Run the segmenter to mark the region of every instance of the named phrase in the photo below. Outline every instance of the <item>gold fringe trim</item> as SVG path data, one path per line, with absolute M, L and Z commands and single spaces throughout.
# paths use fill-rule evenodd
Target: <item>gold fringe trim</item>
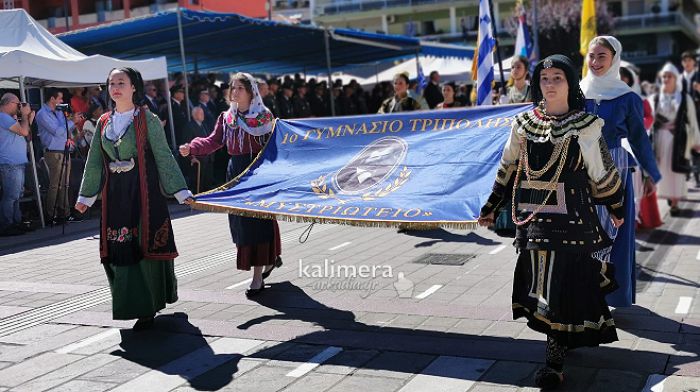
M 426 222 L 396 221 L 364 219 L 342 218 L 323 217 L 308 215 L 281 213 L 256 211 L 234 207 L 226 207 L 209 203 L 196 201 L 189 206 L 194 209 L 207 212 L 225 213 L 253 218 L 266 219 L 274 219 L 282 221 L 302 223 L 336 224 L 363 227 L 388 228 L 403 228 L 411 230 L 427 230 L 441 228 L 445 228 L 463 230 L 475 230 L 478 226 L 477 220 L 469 221 L 430 221 Z

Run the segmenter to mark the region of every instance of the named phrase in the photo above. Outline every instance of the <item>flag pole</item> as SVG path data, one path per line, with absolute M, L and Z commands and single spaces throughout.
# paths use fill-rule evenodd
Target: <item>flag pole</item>
M 504 75 L 500 50 L 497 26 L 497 20 L 493 19 L 494 18 L 493 5 L 493 0 L 488 0 L 490 13 L 493 20 L 492 27 L 495 42 L 497 61 L 498 61 L 500 77 L 501 81 L 501 92 L 505 92 L 505 84 L 506 86 Z

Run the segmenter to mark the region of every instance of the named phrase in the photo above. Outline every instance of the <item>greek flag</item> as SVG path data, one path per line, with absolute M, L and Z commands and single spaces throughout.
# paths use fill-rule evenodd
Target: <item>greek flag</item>
M 417 65 L 417 85 L 416 92 L 420 94 L 425 88 L 428 84 L 428 80 L 426 78 L 419 60 L 418 58 L 416 59 Z
M 523 56 L 531 60 L 532 53 L 533 47 L 532 42 L 530 38 L 530 34 L 525 19 L 525 15 L 523 12 L 518 18 L 518 27 L 515 46 L 515 56 Z
M 495 46 L 495 41 L 492 30 L 492 21 L 489 6 L 489 0 L 480 0 L 479 13 L 479 28 L 478 33 L 479 37 L 478 48 L 477 89 L 477 105 L 492 105 L 492 86 L 494 79 L 493 50 Z

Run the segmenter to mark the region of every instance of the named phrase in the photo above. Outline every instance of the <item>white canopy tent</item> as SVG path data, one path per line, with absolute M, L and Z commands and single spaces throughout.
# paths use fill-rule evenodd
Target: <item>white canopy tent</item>
M 414 57 L 403 60 L 399 60 L 393 63 L 384 63 L 367 65 L 346 70 L 346 71 L 333 74 L 333 79 L 341 79 L 344 85 L 355 79 L 361 86 L 371 86 L 383 81 L 392 81 L 394 76 L 398 73 L 405 72 L 409 73 L 409 79 L 417 79 L 417 59 Z M 471 70 L 473 62 L 469 59 L 447 58 L 440 58 L 429 56 L 419 56 L 419 61 L 424 73 L 426 79 L 431 71 L 439 71 L 441 82 L 448 82 L 452 81 L 461 84 L 473 84 Z M 504 63 L 504 72 L 506 80 L 509 76 L 510 66 L 506 67 Z M 496 64 L 494 77 L 498 80 L 500 77 Z
M 168 79 L 166 61 L 164 57 L 138 61 L 124 61 L 99 55 L 87 56 L 66 45 L 34 20 L 24 9 L 15 9 L 11 10 L 0 10 L 0 88 L 20 89 L 21 101 L 27 100 L 26 88 L 82 86 L 104 84 L 109 71 L 116 67 L 131 67 L 140 71 L 144 80 Z M 33 145 L 30 140 L 30 152 L 34 178 L 35 191 L 42 227 L 45 225 L 39 189 Z M 171 126 L 172 141 L 176 140 Z M 172 113 L 169 113 L 170 123 L 172 125 Z M 166 97 L 169 103 L 169 92 L 166 91 Z

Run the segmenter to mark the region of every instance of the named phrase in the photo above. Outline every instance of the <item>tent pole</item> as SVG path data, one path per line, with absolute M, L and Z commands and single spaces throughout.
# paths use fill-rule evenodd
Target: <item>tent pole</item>
M 174 124 L 174 120 L 171 102 L 170 88 L 166 88 L 169 86 L 169 77 L 165 77 L 166 84 L 165 95 L 166 95 L 168 115 L 168 126 L 170 130 L 171 138 L 171 146 L 174 152 L 177 150 L 177 145 L 175 135 Z
M 176 14 L 177 18 L 178 29 L 180 50 L 182 66 L 182 70 L 184 78 L 185 100 L 185 105 L 187 108 L 187 115 L 188 123 L 191 119 L 191 114 L 189 108 L 189 91 L 187 73 L 186 58 L 184 44 L 182 24 L 181 13 L 181 9 L 178 5 Z M 170 101 L 167 102 L 170 104 Z
M 39 185 L 38 180 L 36 161 L 32 139 L 30 134 L 29 142 L 30 154 L 30 161 L 31 161 L 35 195 L 42 229 L 45 227 L 45 222 L 42 203 Z M 20 98 L 22 102 L 27 102 L 27 96 L 24 84 L 24 77 L 20 75 L 19 82 Z M 42 102 L 43 100 L 43 89 L 42 87 L 41 92 Z
M 332 72 L 331 61 L 330 49 L 329 38 L 330 35 L 327 27 L 324 31 L 324 38 L 326 57 L 327 66 L 327 70 L 329 89 L 329 98 L 330 102 L 331 114 L 334 118 L 336 113 L 333 92 Z

